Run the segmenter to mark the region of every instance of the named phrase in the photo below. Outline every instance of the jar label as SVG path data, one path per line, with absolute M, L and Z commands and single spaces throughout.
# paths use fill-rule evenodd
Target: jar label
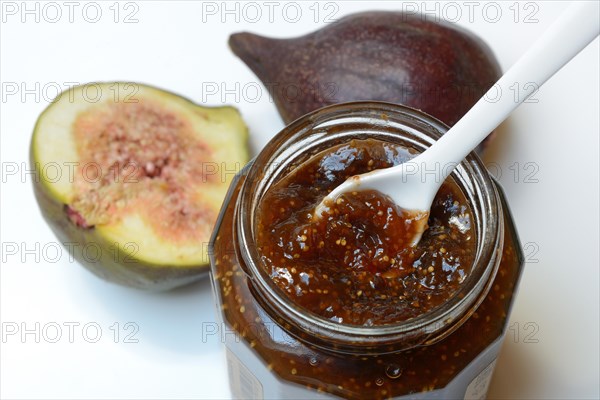
M 226 356 L 229 374 L 229 380 L 233 398 L 238 399 L 263 399 L 263 389 L 261 383 L 247 367 L 226 347 Z
M 473 379 L 467 388 L 464 398 L 466 400 L 484 400 L 486 396 L 491 380 L 496 362 L 496 360 L 494 360 L 480 373 Z

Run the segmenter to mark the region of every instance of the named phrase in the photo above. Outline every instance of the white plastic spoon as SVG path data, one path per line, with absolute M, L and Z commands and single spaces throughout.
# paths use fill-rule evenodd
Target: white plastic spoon
M 516 108 L 593 40 L 600 34 L 600 3 L 595 1 L 572 4 L 534 44 L 460 120 L 427 150 L 408 162 L 393 167 L 376 170 L 364 174 L 353 176 L 334 189 L 317 207 L 315 214 L 317 219 L 337 197 L 344 193 L 361 190 L 376 190 L 388 196 L 402 209 L 415 214 L 428 214 L 433 200 L 442 183 L 465 157 Z M 516 83 L 523 89 L 523 95 L 516 100 L 509 88 Z M 427 218 L 421 218 L 422 226 L 417 231 L 413 244 L 417 244 L 425 228 Z M 440 171 L 440 175 L 422 174 L 421 171 Z

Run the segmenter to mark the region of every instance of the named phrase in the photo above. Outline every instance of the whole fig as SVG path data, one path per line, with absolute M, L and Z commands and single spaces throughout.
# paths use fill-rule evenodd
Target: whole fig
M 424 16 L 399 12 L 365 12 L 347 16 L 321 29 L 307 35 L 290 39 L 273 39 L 245 32 L 233 34 L 228 41 L 232 51 L 246 63 L 267 87 L 284 121 L 288 123 L 309 112 L 324 106 L 342 102 L 362 100 L 376 100 L 403 104 L 423 111 L 450 125 L 455 124 L 495 82 L 500 77 L 501 69 L 490 48 L 476 35 L 453 24 L 426 20 Z

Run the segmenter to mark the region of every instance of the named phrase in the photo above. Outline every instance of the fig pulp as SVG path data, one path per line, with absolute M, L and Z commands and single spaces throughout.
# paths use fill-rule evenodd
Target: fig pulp
M 205 108 L 173 94 L 141 84 L 115 82 L 78 86 L 62 93 L 41 115 L 36 124 L 31 145 L 31 161 L 39 178 L 34 181 L 34 190 L 43 215 L 55 233 L 77 260 L 97 275 L 110 281 L 144 289 L 165 290 L 191 282 L 208 273 L 207 243 L 231 179 L 248 161 L 247 129 L 237 110 L 231 107 Z
M 234 33 L 228 41 L 232 51 L 248 65 L 269 90 L 283 120 L 288 123 L 309 112 L 324 106 L 343 102 L 364 100 L 381 101 L 401 104 L 424 111 L 449 125 L 454 125 L 497 80 L 501 74 L 500 67 L 491 50 L 482 40 L 470 32 L 450 23 L 428 21 L 424 16 L 399 12 L 366 12 L 347 16 L 317 31 L 301 37 L 289 39 L 273 39 L 249 33 Z

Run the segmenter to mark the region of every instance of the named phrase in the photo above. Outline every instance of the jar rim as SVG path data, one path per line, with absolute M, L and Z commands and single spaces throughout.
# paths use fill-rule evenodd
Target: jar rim
M 415 131 L 427 136 L 430 145 L 449 129 L 447 125 L 433 117 L 418 110 L 397 104 L 374 101 L 362 101 L 336 104 L 314 111 L 294 121 L 277 134 L 255 159 L 247 172 L 236 206 L 236 218 L 240 253 L 246 266 L 246 273 L 260 296 L 283 317 L 285 321 L 316 337 L 318 342 L 335 343 L 337 348 L 352 349 L 358 347 L 369 347 L 402 342 L 404 348 L 437 341 L 454 331 L 470 316 L 486 295 L 499 265 L 500 257 L 498 249 L 502 249 L 503 231 L 502 207 L 495 186 L 484 165 L 477 155 L 471 152 L 453 173 L 464 167 L 475 179 L 473 189 L 481 204 L 479 218 L 480 227 L 477 237 L 477 254 L 470 273 L 457 290 L 446 302 L 413 318 L 398 323 L 368 326 L 362 326 L 334 322 L 313 313 L 289 299 L 261 267 L 258 249 L 254 244 L 254 213 L 257 203 L 268 188 L 282 174 L 282 167 L 275 160 L 289 160 L 292 155 L 306 150 L 303 138 L 310 137 L 312 145 L 322 144 L 333 138 L 326 131 L 333 126 L 353 120 L 360 120 L 383 129 L 400 124 L 404 130 L 408 130 L 411 124 Z

